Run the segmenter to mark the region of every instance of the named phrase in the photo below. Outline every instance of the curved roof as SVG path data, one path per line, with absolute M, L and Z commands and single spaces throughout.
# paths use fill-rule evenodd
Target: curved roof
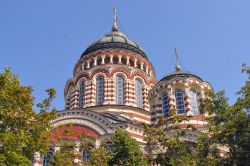
M 192 72 L 182 71 L 174 71 L 174 72 L 163 77 L 160 81 L 167 80 L 169 80 L 175 77 L 180 77 L 185 78 L 192 77 L 196 78 L 201 81 L 204 82 L 202 78 L 196 75 L 191 73 Z
M 89 45 L 87 49 L 85 50 L 81 56 L 81 58 L 85 55 L 86 55 L 97 50 L 99 50 L 111 48 L 116 48 L 129 50 L 139 54 L 145 58 L 147 58 L 147 57 L 144 51 L 139 46 L 136 42 L 133 41 L 126 37 L 127 36 L 122 33 L 114 30 L 109 33 L 105 35 L 105 36 Z

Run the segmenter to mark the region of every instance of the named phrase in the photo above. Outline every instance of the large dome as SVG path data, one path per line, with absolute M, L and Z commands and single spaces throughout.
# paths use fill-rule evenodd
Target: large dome
M 146 54 L 145 53 L 139 46 L 137 43 L 131 40 L 125 35 L 123 33 L 119 32 L 116 30 L 112 30 L 111 32 L 105 35 L 105 36 L 89 45 L 87 49 L 85 50 L 81 56 L 81 57 L 95 51 L 104 49 L 115 48 L 123 49 L 132 51 L 139 54 L 144 57 L 147 58 Z

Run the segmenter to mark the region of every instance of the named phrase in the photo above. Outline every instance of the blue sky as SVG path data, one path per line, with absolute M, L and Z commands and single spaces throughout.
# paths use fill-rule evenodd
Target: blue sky
M 136 0 L 117 1 L 111 0 L 37 0 L 0 0 L 0 69 L 3 70 L 4 66 L 8 66 L 12 67 L 13 72 L 19 75 L 22 84 L 33 86 L 35 99 L 36 103 L 42 100 L 46 95 L 44 90 L 50 87 L 57 89 L 57 97 L 53 105 L 60 109 L 64 109 L 63 89 L 68 78 L 72 77 L 73 68 L 82 53 L 91 42 L 101 37 L 111 30 L 112 18 L 112 4 L 116 2 L 119 22 L 119 30 L 123 32 L 130 38 L 135 41 L 144 49 L 155 68 L 158 80 L 166 74 L 172 71 L 174 67 L 174 48 L 178 48 L 181 60 L 181 66 L 186 70 L 198 75 L 204 79 L 210 82 L 216 91 L 224 89 L 232 104 L 235 100 L 235 94 L 244 83 L 247 77 L 241 74 L 241 64 L 246 63 L 250 65 L 250 0 L 160 0 L 154 1 Z

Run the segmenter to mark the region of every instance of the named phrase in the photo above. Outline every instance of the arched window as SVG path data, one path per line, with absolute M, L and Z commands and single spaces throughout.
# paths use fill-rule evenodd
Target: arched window
M 116 103 L 121 105 L 124 104 L 124 78 L 121 76 L 117 76 L 116 79 Z
M 83 108 L 83 107 L 85 103 L 85 82 L 81 82 L 80 86 L 79 95 L 79 108 Z
M 184 91 L 181 89 L 176 89 L 175 92 L 176 106 L 177 110 L 177 114 L 181 114 L 185 113 L 184 97 Z
M 164 92 L 162 96 L 162 101 L 163 115 L 164 117 L 168 117 L 169 115 L 169 101 L 167 92 Z
M 98 105 L 102 105 L 104 102 L 104 77 L 102 76 L 100 76 L 96 78 L 96 104 Z
M 190 88 L 189 95 L 190 93 L 191 105 L 193 114 L 195 115 L 199 114 L 199 112 L 197 100 L 197 94 L 196 90 L 192 88 L 191 90 Z
M 84 163 L 88 163 L 90 159 L 91 155 L 91 154 L 90 150 L 83 150 L 82 153 L 82 159 Z
M 43 163 L 44 166 L 47 166 L 50 160 L 53 156 L 54 152 L 54 149 L 53 148 L 49 148 L 49 149 L 48 153 L 44 156 Z
M 143 108 L 143 102 L 142 87 L 142 82 L 140 80 L 136 79 L 135 82 L 135 89 L 136 101 L 137 107 L 142 108 Z

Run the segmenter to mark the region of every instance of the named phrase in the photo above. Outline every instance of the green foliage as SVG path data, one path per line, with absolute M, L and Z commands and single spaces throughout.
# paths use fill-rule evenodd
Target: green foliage
M 93 142 L 96 140 L 92 137 L 88 136 L 84 133 L 83 132 L 80 136 L 80 148 L 79 146 L 80 150 L 80 151 L 85 150 L 91 151 L 94 147 L 93 146 Z
M 161 142 L 160 143 L 164 148 L 164 152 L 158 154 L 156 160 L 158 164 L 165 165 L 193 165 L 192 162 L 190 163 L 186 161 L 191 161 L 193 160 L 189 160 L 193 157 L 191 153 L 191 149 L 188 146 L 184 141 L 180 140 L 179 136 L 175 135 L 177 136 L 168 136 Z
M 201 112 L 209 115 L 206 119 L 207 123 L 206 127 L 208 132 L 201 133 L 197 143 L 192 146 L 190 146 L 180 138 L 185 136 L 183 130 L 179 130 L 177 123 L 185 120 L 171 112 L 170 117 L 164 119 L 160 119 L 158 126 L 164 125 L 175 124 L 171 128 L 171 130 L 175 128 L 176 134 L 166 135 L 164 131 L 146 126 L 144 136 L 151 153 L 159 149 L 163 150 L 153 155 L 149 156 L 148 155 L 149 161 L 154 161 L 153 156 L 154 156 L 158 164 L 165 165 L 199 165 L 203 166 L 228 165 L 248 165 L 250 161 L 250 90 L 250 68 L 244 64 L 242 72 L 248 74 L 248 79 L 245 84 L 237 94 L 239 95 L 236 103 L 232 105 L 229 105 L 223 91 L 219 91 L 218 93 L 210 92 L 206 93 L 207 97 L 201 104 Z M 221 156 L 221 152 L 223 152 L 223 156 Z
M 93 149 L 91 152 L 91 157 L 89 165 L 92 166 L 108 166 L 108 164 L 112 158 L 112 152 L 109 151 L 103 148 L 99 148 L 101 149 Z
M 230 106 L 227 102 L 227 99 L 224 95 L 224 90 L 217 93 L 210 93 L 208 99 L 204 102 L 203 106 L 203 110 L 211 115 L 207 118 L 208 123 L 207 127 L 210 135 L 207 135 L 206 140 L 210 142 L 210 147 L 217 145 L 223 146 L 228 148 L 228 151 L 222 159 L 220 165 L 247 165 L 250 161 L 250 115 L 248 111 L 250 107 L 250 68 L 243 64 L 243 72 L 248 74 L 248 79 L 245 84 L 238 93 L 239 97 L 236 103 Z M 210 154 L 207 156 L 215 156 Z
M 12 74 L 9 68 L 5 68 L 5 72 L 0 72 L 0 165 L 30 165 L 35 152 L 40 152 L 41 154 L 45 154 L 48 148 L 48 138 L 49 134 L 50 122 L 55 116 L 55 112 L 54 111 L 50 113 L 45 111 L 41 111 L 39 115 L 32 109 L 33 105 L 32 88 L 29 86 L 22 86 L 17 76 Z M 51 102 L 55 95 L 55 91 L 51 89 L 49 92 L 52 95 L 48 97 L 49 100 L 46 105 L 49 107 Z
M 144 140 L 146 141 L 146 145 L 147 159 L 149 160 L 149 164 L 150 163 L 154 161 L 154 156 L 157 154 L 155 154 L 158 149 L 161 149 L 162 146 L 161 145 L 159 142 L 165 138 L 166 136 L 165 132 L 162 130 L 158 128 L 152 127 L 147 126 L 149 125 L 145 125 L 144 128 Z
M 67 141 L 62 141 L 60 145 L 60 150 L 56 151 L 53 156 L 50 160 L 48 166 L 74 166 L 74 160 L 77 154 L 74 149 L 76 147 L 74 143 Z
M 130 136 L 129 135 L 126 131 L 119 128 L 112 134 L 112 138 L 113 146 L 114 150 L 113 151 L 114 155 L 110 162 L 110 165 L 114 165 L 133 166 L 141 166 L 146 165 L 146 163 L 137 141 Z
M 222 161 L 222 159 L 219 153 L 218 144 L 215 143 L 213 139 L 210 139 L 208 133 L 202 133 L 198 140 L 196 150 L 195 148 L 196 154 L 196 159 L 197 165 L 204 166 L 210 166 L 221 165 Z
M 144 132 L 145 140 L 147 143 L 148 159 L 150 163 L 155 163 L 163 165 L 195 165 L 195 156 L 192 152 L 190 146 L 181 139 L 185 136 L 185 131 L 181 130 L 178 124 L 179 123 L 185 120 L 189 120 L 185 117 L 176 115 L 176 110 L 172 110 L 169 115 L 169 117 L 164 118 L 160 118 L 160 119 L 157 125 L 158 128 L 154 128 L 157 126 L 150 127 L 146 125 L 144 128 Z M 167 130 L 175 130 L 175 132 L 170 135 L 168 132 L 168 134 L 163 130 L 161 128 L 162 125 L 170 126 L 172 127 Z

